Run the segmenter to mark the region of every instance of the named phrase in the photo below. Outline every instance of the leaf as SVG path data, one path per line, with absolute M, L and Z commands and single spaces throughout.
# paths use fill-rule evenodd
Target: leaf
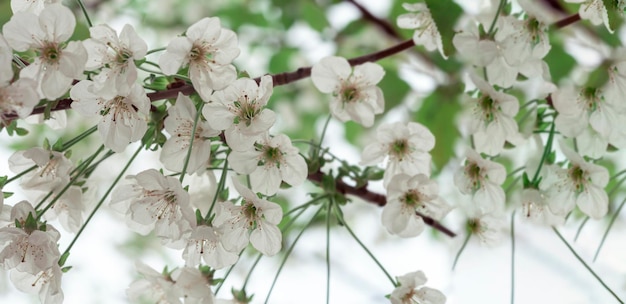
M 553 83 L 559 83 L 560 80 L 569 75 L 570 72 L 577 62 L 571 55 L 566 52 L 561 41 L 558 41 L 554 35 L 550 35 L 550 40 L 551 48 L 548 54 L 545 56 L 544 60 L 548 65 L 552 79 Z
M 463 11 L 459 5 L 452 0 L 425 0 L 426 4 L 430 11 L 433 19 L 437 27 L 442 38 L 444 53 L 448 56 L 455 54 L 455 49 L 452 43 L 452 40 L 455 33 L 454 28 L 459 17 L 462 15 Z
M 443 168 L 454 155 L 454 146 L 460 135 L 455 126 L 455 118 L 462 108 L 458 100 L 463 88 L 460 84 L 446 86 L 440 86 L 429 96 L 424 99 L 421 108 L 414 114 L 414 120 L 429 128 L 435 137 L 436 141 L 435 147 L 430 153 L 435 164 L 436 168 L 434 174 Z
M 311 1 L 306 1 L 300 6 L 302 18 L 314 29 L 319 32 L 322 32 L 325 28 L 329 26 L 329 23 L 326 17 L 325 12 L 322 8 Z
M 618 4 L 619 0 L 603 0 L 604 5 L 606 9 L 609 21 L 609 26 L 611 29 L 613 31 L 619 28 L 623 21 L 621 15 L 622 12 L 619 9 Z

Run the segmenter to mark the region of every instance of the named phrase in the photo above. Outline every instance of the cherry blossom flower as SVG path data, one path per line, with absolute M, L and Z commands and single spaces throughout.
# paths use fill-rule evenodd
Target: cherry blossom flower
M 85 205 L 82 200 L 82 189 L 77 186 L 71 186 L 54 204 L 53 206 L 44 213 L 44 218 L 49 221 L 58 219 L 64 229 L 70 232 L 77 233 L 83 224 L 83 212 L 85 212 Z
M 396 234 L 401 237 L 414 237 L 420 234 L 424 229 L 425 225 L 423 219 L 418 213 L 424 215 L 437 219 L 440 219 L 448 213 L 451 208 L 438 195 L 439 188 L 436 183 L 423 174 L 419 174 L 412 176 L 404 174 L 397 174 L 392 178 L 390 183 L 387 187 L 387 203 L 383 209 L 382 216 L 382 223 L 391 234 Z
M 61 3 L 61 0 L 11 0 L 11 8 L 13 13 L 24 12 L 30 12 L 39 15 L 44 8 L 49 5 L 57 3 Z
M 392 304 L 411 304 L 415 303 L 442 304 L 446 302 L 446 296 L 438 290 L 428 287 L 423 286 L 427 281 L 427 279 L 422 271 L 415 271 L 396 278 L 397 279 L 399 286 L 393 290 L 389 298 Z
M 570 162 L 569 169 L 560 168 L 554 165 L 549 167 L 549 171 L 540 185 L 541 190 L 545 191 L 546 195 L 551 211 L 558 215 L 565 215 L 572 210 L 576 205 L 584 213 L 595 219 L 601 219 L 608 211 L 608 195 L 604 189 L 609 180 L 608 170 L 606 168 L 587 162 L 575 152 L 561 143 L 560 146 L 562 151 Z
M 18 117 L 25 118 L 29 116 L 39 101 L 39 95 L 37 92 L 37 82 L 28 78 L 21 78 L 11 82 L 13 75 L 11 70 L 6 74 L 2 71 L 0 71 L 0 120 L 5 121 L 8 119 L 6 114 L 17 114 Z M 10 62 L 5 66 L 11 69 L 11 64 Z M 0 37 L 0 46 L 2 42 L 1 35 Z
M 611 28 L 609 22 L 608 13 L 603 1 L 604 0 L 565 0 L 565 2 L 572 3 L 579 3 L 581 4 L 578 11 L 581 19 L 590 21 L 593 25 L 599 25 L 603 24 L 611 34 L 615 30 Z
M 228 157 L 229 163 L 236 172 L 242 174 L 250 174 L 250 180 L 253 191 L 260 192 L 265 195 L 274 195 L 278 190 L 282 181 L 287 183 L 292 186 L 297 186 L 303 183 L 306 179 L 308 171 L 307 165 L 303 157 L 297 153 L 299 153 L 298 149 L 292 146 L 290 139 L 286 135 L 280 134 L 270 138 L 267 134 L 260 140 L 256 142 L 258 145 L 247 151 L 232 151 Z
M 137 70 L 134 60 L 142 59 L 147 54 L 147 45 L 144 40 L 140 38 L 131 25 L 126 24 L 118 37 L 114 30 L 107 25 L 98 25 L 90 28 L 90 34 L 91 38 L 82 42 L 89 56 L 85 67 L 88 71 L 103 68 L 94 79 L 98 87 L 97 91 L 104 90 L 112 90 L 116 92 L 123 91 L 128 91 L 137 78 Z
M 211 127 L 216 130 L 224 130 L 225 139 L 230 148 L 234 150 L 243 151 L 250 149 L 256 140 L 274 124 L 276 117 L 273 111 L 265 108 L 272 93 L 272 77 L 267 75 L 262 77 L 258 85 L 254 80 L 247 78 L 239 78 L 223 90 L 215 92 L 211 97 L 212 102 L 205 105 L 202 113 Z
M 400 28 L 409 29 L 415 29 L 413 36 L 413 40 L 416 45 L 422 45 L 429 51 L 433 51 L 438 50 L 443 57 L 446 59 L 448 58 L 444 52 L 441 36 L 429 10 L 425 3 L 417 3 L 411 4 L 407 3 L 403 3 L 403 8 L 412 13 L 400 15 L 397 20 L 397 23 Z
M 503 231 L 506 226 L 506 220 L 502 212 L 502 209 L 489 212 L 483 212 L 478 208 L 472 206 L 464 208 L 468 216 L 467 223 L 468 231 L 479 238 L 480 242 L 485 245 L 490 246 L 497 244 L 503 238 Z
M 312 67 L 311 74 L 311 79 L 316 87 L 323 93 L 332 93 L 333 98 L 330 104 L 330 109 L 333 116 L 343 122 L 352 120 L 366 127 L 371 127 L 374 122 L 374 115 L 384 112 L 384 99 L 382 91 L 376 84 L 381 81 L 385 73 L 381 66 L 375 63 L 367 62 L 363 64 L 355 66 L 353 70 L 347 60 L 341 57 L 330 56 L 324 58 Z
M 173 286 L 177 293 L 179 293 L 184 300 L 184 304 L 201 303 L 211 304 L 215 302 L 213 293 L 210 288 L 210 283 L 209 281 L 198 268 L 186 267 L 178 268 L 172 271 L 171 277 L 175 282 Z
M 266 255 L 270 256 L 274 255 L 280 251 L 282 243 L 282 235 L 277 226 L 282 219 L 283 213 L 281 207 L 277 204 L 260 198 L 249 189 L 233 178 L 234 187 L 243 199 L 242 205 L 238 206 L 228 201 L 218 203 L 218 209 L 213 224 L 224 229 L 222 243 L 227 251 L 238 252 L 241 250 L 250 242 L 257 250 Z M 253 231 L 248 235 L 249 230 Z
M 376 140 L 365 147 L 362 156 L 361 165 L 372 165 L 380 163 L 388 156 L 389 160 L 384 175 L 384 186 L 388 185 L 392 177 L 397 174 L 402 173 L 409 175 L 421 174 L 430 175 L 431 157 L 428 152 L 434 148 L 435 142 L 435 136 L 424 126 L 415 122 L 411 122 L 405 123 L 398 122 L 390 124 L 379 125 L 376 136 Z
M 222 28 L 218 17 L 204 18 L 189 27 L 186 32 L 186 36 L 174 38 L 169 44 L 159 60 L 159 64 L 164 74 L 171 75 L 176 74 L 181 67 L 189 66 L 189 76 L 195 90 L 199 93 L 203 100 L 207 101 L 213 90 L 222 90 L 236 79 L 237 74 L 232 62 L 240 53 L 237 37 L 233 31 Z
M 168 115 L 164 122 L 165 129 L 171 136 L 165 143 L 162 148 L 160 156 L 160 160 L 168 170 L 178 172 L 182 171 L 188 152 L 197 112 L 193 102 L 189 97 L 179 93 L 175 105 L 168 109 Z M 193 173 L 198 172 L 206 164 L 210 157 L 211 147 L 211 142 L 209 138 L 219 135 L 218 131 L 212 129 L 208 122 L 198 119 L 194 135 L 192 148 L 187 167 L 187 173 Z
M 18 222 L 20 226 L 9 226 L 0 228 L 0 267 L 7 269 L 15 269 L 22 272 L 26 272 L 35 275 L 52 267 L 58 260 L 60 255 L 57 244 L 60 238 L 59 232 L 51 225 L 38 223 L 34 220 L 36 213 L 31 205 L 27 201 L 22 201 L 12 208 L 11 216 L 12 222 Z M 31 216 L 27 217 L 30 212 Z
M 36 165 L 36 168 L 26 173 L 22 176 L 20 184 L 22 188 L 27 189 L 43 191 L 55 191 L 69 183 L 70 179 L 69 174 L 73 167 L 72 162 L 68 159 L 60 152 L 47 150 L 37 147 L 14 153 L 9 159 L 9 169 L 15 173 L 20 173 Z
M 222 229 L 204 225 L 199 225 L 193 229 L 183 253 L 183 258 L 186 262 L 186 266 L 195 266 L 200 264 L 201 257 L 207 265 L 215 269 L 219 269 L 233 265 L 238 259 L 238 254 L 226 250 L 222 244 L 223 233 Z
M 13 67 L 12 69 L 13 52 L 7 43 L 3 35 L 0 32 L 0 84 L 6 85 L 10 83 L 13 77 Z
M 602 90 L 590 88 L 577 90 L 572 86 L 564 86 L 552 94 L 553 104 L 559 115 L 555 118 L 555 126 L 557 130 L 565 136 L 580 139 L 584 142 L 588 142 L 590 144 L 580 145 L 582 152 L 586 155 L 596 158 L 602 157 L 609 142 L 617 146 L 623 146 L 623 132 L 621 132 L 624 111 L 620 111 L 619 107 L 614 100 L 605 99 Z M 585 138 L 585 137 L 600 136 L 600 142 Z M 595 132 L 589 132 L 589 127 Z
M 141 85 L 133 84 L 127 91 L 110 91 L 97 93 L 94 81 L 84 80 L 73 86 L 69 94 L 73 100 L 71 107 L 83 115 L 88 116 L 101 116 L 101 120 L 98 124 L 98 130 L 103 140 L 106 147 L 116 152 L 122 152 L 127 147 L 129 143 L 137 141 L 141 139 L 147 130 L 147 118 L 150 108 L 150 101 Z
M 59 304 L 63 303 L 64 295 L 61 288 L 62 278 L 62 272 L 57 260 L 53 262 L 52 266 L 35 274 L 33 274 L 26 272 L 21 272 L 14 269 L 10 273 L 10 278 L 13 283 L 20 291 L 32 294 L 38 294 L 41 303 L 48 304 Z
M 560 225 L 565 222 L 564 216 L 560 216 L 553 213 L 549 207 L 545 191 L 532 188 L 527 188 L 522 191 L 520 197 L 521 203 L 523 210 L 523 217 L 533 222 L 540 224 L 552 226 Z
M 81 42 L 75 41 L 66 42 L 73 33 L 76 22 L 73 13 L 66 7 L 59 4 L 46 5 L 39 16 L 29 12 L 16 12 L 9 21 L 3 27 L 3 32 L 8 43 L 13 49 L 19 52 L 34 50 L 37 54 L 33 62 L 21 70 L 20 78 L 31 78 L 38 81 L 43 97 L 52 100 L 64 95 L 72 84 L 72 80 L 81 78 L 87 58 L 87 53 Z
M 133 282 L 126 291 L 128 298 L 133 302 L 145 301 L 151 303 L 160 303 L 181 304 L 180 295 L 174 287 L 173 289 L 174 282 L 169 274 L 161 274 L 150 267 L 138 261 L 136 264 L 137 271 L 144 277 Z
M 505 193 L 501 186 L 506 178 L 506 170 L 501 164 L 484 159 L 472 149 L 466 150 L 466 160 L 464 165 L 461 170 L 456 172 L 454 176 L 454 182 L 457 188 L 464 194 L 471 194 L 473 203 L 478 208 L 483 212 L 487 212 L 503 208 L 505 204 Z
M 473 73 L 471 73 L 470 77 L 472 81 L 480 91 L 480 96 L 474 99 L 473 110 L 470 125 L 470 133 L 473 134 L 477 152 L 494 156 L 500 153 L 504 146 L 506 140 L 512 143 L 517 143 L 520 139 L 517 122 L 513 119 L 519 109 L 519 102 L 514 96 L 495 90 L 492 86 Z
M 193 210 L 190 205 L 188 193 L 183 188 L 179 180 L 173 177 L 163 175 L 155 169 L 149 169 L 126 178 L 135 180 L 134 184 L 120 186 L 113 194 L 111 203 L 115 209 L 126 213 L 128 226 L 139 233 L 144 234 L 154 230 L 155 235 L 161 238 L 165 245 L 175 248 L 182 248 L 186 242 L 184 238 L 188 237 L 196 223 L 196 219 Z

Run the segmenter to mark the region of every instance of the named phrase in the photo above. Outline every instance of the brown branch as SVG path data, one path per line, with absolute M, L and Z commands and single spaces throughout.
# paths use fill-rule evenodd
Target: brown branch
M 576 14 L 566 17 L 554 23 L 553 26 L 560 29 L 581 20 L 580 16 L 577 12 Z
M 368 10 L 356 1 L 352 0 L 345 0 L 355 6 L 360 12 L 365 20 L 370 22 L 374 24 L 378 27 L 385 33 L 391 37 L 395 38 L 398 40 L 404 40 L 400 34 L 387 20 L 379 18 L 375 16 Z
M 387 201 L 384 195 L 369 191 L 366 186 L 358 188 L 347 184 L 338 178 L 335 183 L 335 188 L 339 193 L 353 195 L 382 207 L 386 205 Z M 455 237 L 456 234 L 436 220 L 417 211 L 416 214 L 421 217 L 426 224 L 450 237 Z M 320 185 L 325 174 L 318 170 L 317 172 L 309 173 L 308 179 Z

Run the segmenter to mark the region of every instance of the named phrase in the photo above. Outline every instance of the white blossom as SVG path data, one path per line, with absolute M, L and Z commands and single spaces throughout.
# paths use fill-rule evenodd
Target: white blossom
M 144 301 L 151 303 L 181 304 L 180 295 L 174 287 L 173 289 L 174 282 L 170 276 L 159 273 L 150 267 L 138 261 L 136 264 L 137 271 L 144 277 L 133 282 L 126 291 L 128 298 L 134 303 Z
M 83 203 L 82 190 L 79 186 L 71 186 L 54 204 L 51 208 L 46 211 L 44 218 L 50 221 L 53 220 L 58 219 L 64 229 L 70 232 L 77 233 L 83 224 L 83 212 L 85 212 L 85 204 Z
M 11 8 L 14 14 L 20 12 L 30 12 L 38 15 L 46 6 L 57 3 L 61 3 L 61 0 L 11 0 Z
M 243 200 L 242 205 L 235 205 L 229 201 L 217 203 L 218 208 L 216 217 L 213 222 L 214 225 L 223 228 L 223 236 L 222 243 L 227 250 L 234 252 L 239 252 L 250 242 L 258 251 L 266 255 L 272 256 L 280 251 L 282 244 L 282 235 L 277 226 L 282 219 L 283 213 L 281 207 L 277 204 L 260 198 L 249 189 L 233 178 L 234 187 L 241 196 Z
M 45 7 L 38 16 L 29 12 L 16 12 L 3 27 L 3 32 L 8 43 L 13 49 L 19 52 L 34 50 L 37 55 L 32 63 L 21 70 L 20 77 L 34 79 L 38 81 L 43 97 L 52 100 L 64 95 L 72 84 L 73 80 L 81 78 L 87 58 L 87 53 L 81 42 L 75 41 L 66 42 L 73 33 L 76 23 L 73 13 L 66 7 L 59 4 L 53 4 Z
M 304 159 L 299 153 L 298 149 L 292 146 L 290 139 L 285 134 L 280 134 L 273 137 L 266 135 L 260 140 L 256 142 L 258 145 L 247 151 L 232 151 L 228 157 L 229 163 L 235 172 L 242 174 L 250 174 L 250 180 L 253 191 L 260 192 L 265 195 L 274 195 L 278 190 L 282 181 L 287 183 L 292 186 L 297 186 L 303 183 L 306 179 L 308 171 L 307 165 Z
M 595 219 L 601 219 L 608 211 L 608 195 L 604 189 L 609 180 L 608 170 L 606 168 L 587 162 L 575 152 L 561 143 L 560 146 L 563 153 L 568 159 L 570 164 L 568 169 L 558 167 L 554 165 L 549 167 L 548 173 L 540 185 L 541 190 L 544 190 L 552 212 L 558 215 L 565 215 L 572 210 L 577 205 L 582 212 Z
M 489 246 L 497 244 L 502 238 L 504 236 L 503 231 L 506 226 L 506 220 L 504 215 L 502 209 L 489 212 L 483 212 L 478 208 L 470 206 L 464 209 L 468 215 L 467 224 L 469 232 L 477 236 L 482 244 Z
M 150 109 L 150 101 L 141 85 L 134 84 L 125 91 L 117 91 L 109 90 L 97 93 L 94 81 L 84 80 L 76 84 L 70 91 L 70 95 L 73 100 L 71 107 L 83 115 L 88 116 L 100 116 L 101 118 L 98 124 L 98 130 L 103 140 L 106 147 L 116 152 L 122 152 L 127 147 L 129 143 L 137 141 L 141 139 L 147 130 L 147 119 Z
M 199 225 L 193 229 L 183 253 L 183 258 L 186 262 L 186 266 L 195 266 L 200 264 L 202 258 L 206 264 L 212 268 L 219 269 L 233 265 L 238 259 L 237 253 L 227 251 L 222 244 L 223 233 L 222 229 L 204 225 Z
M 604 4 L 604 0 L 565 0 L 565 2 L 572 3 L 580 3 L 578 12 L 581 19 L 590 21 L 593 25 L 599 25 L 603 24 L 611 34 L 615 30 L 610 27 L 607 9 Z
M 470 133 L 474 135 L 474 140 L 477 152 L 494 156 L 499 154 L 503 149 L 505 142 L 515 143 L 519 141 L 520 137 L 517 123 L 514 119 L 519 109 L 519 102 L 514 96 L 495 90 L 492 86 L 473 73 L 471 73 L 470 77 L 472 81 L 480 91 L 480 96 L 474 99 L 470 125 Z
M 205 105 L 202 113 L 211 127 L 216 130 L 224 130 L 225 139 L 230 148 L 234 150 L 244 151 L 250 149 L 253 145 L 255 141 L 273 125 L 276 119 L 275 113 L 272 110 L 265 108 L 272 93 L 272 77 L 267 75 L 262 77 L 259 85 L 253 79 L 243 78 L 238 79 L 223 90 L 215 92 L 211 97 L 212 102 Z
M 391 234 L 397 234 L 398 236 L 407 238 L 417 236 L 423 231 L 425 226 L 424 221 L 420 214 L 439 220 L 448 213 L 451 208 L 438 195 L 439 189 L 436 183 L 423 174 L 418 174 L 414 176 L 410 176 L 405 174 L 397 174 L 392 178 L 390 183 L 387 187 L 387 204 L 384 206 L 382 214 L 382 223 Z
M 0 267 L 7 269 L 15 269 L 22 272 L 26 272 L 35 275 L 52 267 L 58 260 L 60 255 L 57 244 L 60 238 L 59 232 L 52 226 L 48 224 L 41 224 L 36 221 L 36 214 L 30 203 L 23 201 L 13 207 L 11 214 L 11 218 L 14 223 L 17 222 L 21 225 L 17 227 L 14 225 L 0 228 Z M 27 218 L 30 212 L 31 218 Z
M 484 212 L 487 212 L 504 208 L 505 202 L 505 193 L 501 186 L 506 178 L 506 170 L 501 164 L 484 159 L 472 149 L 466 150 L 466 158 L 464 166 L 454 174 L 454 183 L 461 193 L 472 195 L 473 204 Z
M 384 175 L 384 186 L 388 185 L 392 177 L 397 174 L 402 173 L 409 175 L 421 174 L 430 175 L 431 157 L 429 153 L 435 146 L 435 136 L 424 126 L 415 122 L 410 122 L 406 123 L 396 122 L 396 123 L 380 125 L 377 130 L 376 140 L 365 147 L 362 156 L 361 165 L 374 165 L 380 163 L 387 157 L 389 158 Z
M 316 87 L 323 93 L 332 93 L 333 97 L 330 104 L 330 109 L 333 116 L 343 122 L 352 120 L 366 127 L 371 127 L 374 122 L 374 115 L 384 112 L 384 99 L 382 91 L 377 85 L 382 79 L 385 73 L 381 66 L 375 63 L 368 62 L 355 66 L 353 70 L 347 60 L 341 57 L 330 56 L 322 59 L 311 68 L 311 79 Z
M 427 281 L 427 279 L 422 271 L 415 271 L 396 278 L 397 279 L 399 286 L 393 290 L 389 298 L 392 304 L 412 304 L 416 303 L 431 304 L 443 304 L 447 301 L 445 295 L 438 290 L 428 287 L 423 286 Z
M 119 37 L 109 25 L 97 25 L 89 29 L 91 38 L 82 42 L 88 54 L 88 58 L 85 69 L 90 70 L 103 69 L 94 79 L 97 84 L 97 91 L 104 90 L 113 90 L 114 92 L 127 91 L 134 84 L 137 79 L 137 68 L 134 61 L 141 59 L 147 54 L 147 45 L 144 40 L 140 38 L 131 25 L 127 24 L 123 27 Z
M 425 3 L 417 3 L 411 4 L 407 3 L 403 3 L 403 8 L 412 13 L 400 15 L 397 20 L 397 23 L 400 28 L 409 29 L 415 29 L 413 36 L 413 40 L 416 45 L 422 45 L 429 51 L 433 51 L 438 50 L 443 57 L 447 60 L 447 57 L 443 49 L 442 39 L 436 24 L 433 19 L 429 9 Z
M 125 212 L 127 216 L 127 223 L 131 229 L 143 234 L 153 231 L 168 246 L 175 248 L 181 248 L 186 243 L 186 239 L 197 222 L 189 201 L 189 195 L 183 188 L 179 180 L 170 176 L 164 176 L 158 171 L 154 169 L 148 169 L 136 175 L 129 175 L 127 179 L 133 179 L 135 183 L 118 187 L 112 196 L 111 204 L 118 210 Z
M 165 143 L 162 148 L 160 156 L 160 160 L 168 170 L 178 172 L 182 171 L 188 152 L 197 112 L 193 101 L 188 97 L 179 92 L 175 105 L 168 109 L 168 115 L 165 119 L 164 124 L 166 130 L 171 136 Z M 212 129 L 207 121 L 203 121 L 199 118 L 196 126 L 191 153 L 189 157 L 187 168 L 187 173 L 195 173 L 202 169 L 210 158 L 211 146 L 210 137 L 218 136 L 218 131 Z
M 20 184 L 22 188 L 27 189 L 43 191 L 54 191 L 60 189 L 70 182 L 70 178 L 69 174 L 73 167 L 72 162 L 66 158 L 64 154 L 60 152 L 47 150 L 37 147 L 26 150 L 15 152 L 9 159 L 9 169 L 15 173 L 20 173 L 36 165 L 36 167 L 22 176 Z
M 232 62 L 240 53 L 237 37 L 233 31 L 222 28 L 219 18 L 212 17 L 202 19 L 189 27 L 186 32 L 186 36 L 174 38 L 168 45 L 166 50 L 159 59 L 159 64 L 164 74 L 169 75 L 176 74 L 181 67 L 189 66 L 189 76 L 195 89 L 199 93 L 203 100 L 207 101 L 213 90 L 222 90 L 236 79 L 237 74 Z
M 10 278 L 14 285 L 21 291 L 31 294 L 38 294 L 42 304 L 63 304 L 64 296 L 61 286 L 62 278 L 62 273 L 61 269 L 58 265 L 58 259 L 53 262 L 52 266 L 35 274 L 33 274 L 26 272 L 21 272 L 14 269 L 10 273 Z
M 554 226 L 563 224 L 566 221 L 563 215 L 560 216 L 553 213 L 549 207 L 545 191 L 528 187 L 521 192 L 520 199 L 523 210 L 523 217 L 529 220 L 539 224 Z
M 209 284 L 208 278 L 203 275 L 198 268 L 185 267 L 172 270 L 171 277 L 174 282 L 173 288 L 179 293 L 184 300 L 184 304 L 194 304 L 198 303 L 207 304 L 213 304 L 215 300 Z

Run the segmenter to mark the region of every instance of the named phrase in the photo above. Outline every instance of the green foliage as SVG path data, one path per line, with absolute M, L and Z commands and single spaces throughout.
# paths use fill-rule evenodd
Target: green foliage
M 414 120 L 421 123 L 431 130 L 437 140 L 434 149 L 430 152 L 436 168 L 433 174 L 436 175 L 451 158 L 454 157 L 454 146 L 460 135 L 455 126 L 455 118 L 462 108 L 458 100 L 463 88 L 461 84 L 455 84 L 448 86 L 443 86 L 439 87 L 427 97 L 423 101 L 421 108 L 414 114 Z
M 431 13 L 433 19 L 441 35 L 444 52 L 448 57 L 455 53 L 455 49 L 452 43 L 452 39 L 455 33 L 454 28 L 458 19 L 463 13 L 461 7 L 452 0 L 425 0 L 426 3 Z
M 568 76 L 573 67 L 576 65 L 576 61 L 570 54 L 565 51 L 563 43 L 559 36 L 551 33 L 549 36 L 550 38 L 551 49 L 544 59 L 548 65 L 553 82 L 558 84 L 560 80 Z

